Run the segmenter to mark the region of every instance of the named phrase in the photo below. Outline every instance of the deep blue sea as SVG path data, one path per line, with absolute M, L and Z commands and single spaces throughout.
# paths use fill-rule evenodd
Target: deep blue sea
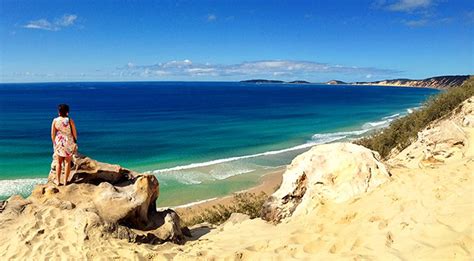
M 51 121 L 57 115 L 56 104 L 67 103 L 71 107 L 70 117 L 75 120 L 78 131 L 80 152 L 97 160 L 121 165 L 138 171 L 155 173 L 160 181 L 160 192 L 159 205 L 177 205 L 224 195 L 253 186 L 258 183 L 259 177 L 290 162 L 296 155 L 316 144 L 356 138 L 368 133 L 374 129 L 387 126 L 389 122 L 408 113 L 438 91 L 430 89 L 391 87 L 302 84 L 261 84 L 230 82 L 119 82 L 91 83 L 56 83 L 0 84 L 0 200 L 16 193 L 28 195 L 35 183 L 44 182 L 48 174 L 52 153 L 50 134 Z

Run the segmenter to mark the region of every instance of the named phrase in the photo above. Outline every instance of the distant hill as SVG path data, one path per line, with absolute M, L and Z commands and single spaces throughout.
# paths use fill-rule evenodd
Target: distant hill
M 244 80 L 239 82 L 246 83 L 285 83 L 284 81 L 276 80 L 259 79 L 253 79 L 249 80 Z
M 447 89 L 451 87 L 458 86 L 471 77 L 468 75 L 455 75 L 453 76 L 440 76 L 428 78 L 420 80 L 406 79 L 396 79 L 379 81 L 369 82 L 355 82 L 350 84 L 357 85 L 371 85 L 392 86 L 398 86 L 417 87 L 421 87 L 441 89 Z
M 310 84 L 310 82 L 302 80 L 297 80 L 288 82 L 286 83 L 293 84 Z
M 347 83 L 342 81 L 336 80 L 331 80 L 325 83 L 331 85 L 342 84 L 347 84 Z
M 310 84 L 310 82 L 302 80 L 298 80 L 287 82 L 279 80 L 275 80 L 259 79 L 252 79 L 248 80 L 244 80 L 239 82 L 246 83 L 258 83 L 256 84 L 263 83 L 280 83 L 297 84 Z

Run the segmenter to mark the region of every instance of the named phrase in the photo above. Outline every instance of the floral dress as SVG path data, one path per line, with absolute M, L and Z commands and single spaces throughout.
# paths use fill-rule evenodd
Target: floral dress
M 70 121 L 68 117 L 58 117 L 53 120 L 53 125 L 56 130 L 55 144 L 54 148 L 54 152 L 56 156 L 65 157 L 69 157 L 73 155 L 76 149 L 76 144 L 73 137 L 70 124 Z

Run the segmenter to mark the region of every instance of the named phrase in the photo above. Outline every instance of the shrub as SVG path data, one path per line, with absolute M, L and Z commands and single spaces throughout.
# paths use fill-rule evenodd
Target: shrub
M 454 87 L 429 99 L 420 110 L 415 111 L 412 113 L 391 123 L 390 126 L 367 137 L 359 139 L 355 143 L 379 152 L 382 157 L 387 158 L 393 149 L 400 151 L 409 146 L 417 138 L 417 133 L 429 125 L 430 123 L 447 115 L 465 100 L 474 95 L 474 77 L 471 77 L 460 86 Z
M 204 210 L 200 213 L 184 221 L 184 225 L 189 226 L 205 222 L 208 222 L 212 224 L 220 224 L 226 221 L 230 217 L 232 213 L 240 213 L 248 215 L 252 218 L 260 217 L 261 208 L 268 197 L 263 191 L 259 194 L 251 193 L 244 192 L 233 195 L 232 203 L 228 205 L 218 204 Z

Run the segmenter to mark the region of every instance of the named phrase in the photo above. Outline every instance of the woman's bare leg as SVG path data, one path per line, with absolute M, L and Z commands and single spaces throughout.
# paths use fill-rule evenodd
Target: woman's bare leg
M 62 165 L 64 158 L 58 156 L 57 159 L 56 169 L 57 179 L 57 184 L 58 186 L 61 185 L 61 179 L 60 179 L 62 172 Z
M 68 185 L 67 184 L 68 181 L 71 168 L 71 157 L 66 157 L 65 160 L 65 168 L 66 166 L 65 172 L 65 176 L 64 185 Z

